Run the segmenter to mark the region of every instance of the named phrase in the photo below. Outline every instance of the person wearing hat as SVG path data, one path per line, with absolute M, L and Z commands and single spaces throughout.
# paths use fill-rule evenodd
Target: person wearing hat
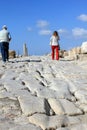
M 7 26 L 5 24 L 2 28 L 2 30 L 0 32 L 0 45 L 2 58 L 3 62 L 5 62 L 9 60 L 9 43 L 11 40 L 11 36 L 9 32 L 7 30 Z

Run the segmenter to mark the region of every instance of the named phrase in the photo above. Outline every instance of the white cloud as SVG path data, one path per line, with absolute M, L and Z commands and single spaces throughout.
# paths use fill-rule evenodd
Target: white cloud
M 87 22 L 87 15 L 86 14 L 82 14 L 76 18 L 78 18 L 78 19 L 82 21 Z
M 30 33 L 33 29 L 31 27 L 28 27 L 27 29 Z
M 52 33 L 51 30 L 42 30 L 38 32 L 40 33 L 38 34 L 43 35 L 50 35 Z
M 72 29 L 72 32 L 73 36 L 81 38 L 87 37 L 87 30 L 83 28 L 76 28 Z
M 58 32 L 61 34 L 69 32 L 65 29 L 59 29 Z
M 40 20 L 38 21 L 37 22 L 37 27 L 41 28 L 46 27 L 50 24 L 46 21 L 44 20 Z

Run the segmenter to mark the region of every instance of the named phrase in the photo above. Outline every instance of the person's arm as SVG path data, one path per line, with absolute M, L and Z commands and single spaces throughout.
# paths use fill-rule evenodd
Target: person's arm
M 10 42 L 12 38 L 11 37 L 10 33 L 8 33 L 9 40 Z
M 50 39 L 50 45 L 52 45 L 52 36 Z

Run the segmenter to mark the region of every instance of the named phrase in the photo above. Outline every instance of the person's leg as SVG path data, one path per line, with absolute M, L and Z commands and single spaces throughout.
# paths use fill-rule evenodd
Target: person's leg
M 5 63 L 6 62 L 5 53 L 4 41 L 3 43 L 2 41 L 1 46 L 1 51 L 2 59 Z
M 6 43 L 6 59 L 8 62 L 9 58 L 9 43 Z
M 55 47 L 53 46 L 51 46 L 52 52 L 52 60 L 54 60 L 54 51 Z
M 56 60 L 59 60 L 59 53 L 58 46 L 56 46 L 55 50 L 56 48 Z

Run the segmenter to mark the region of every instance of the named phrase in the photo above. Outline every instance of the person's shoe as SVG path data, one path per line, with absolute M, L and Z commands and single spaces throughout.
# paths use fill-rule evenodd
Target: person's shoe
M 8 59 L 6 62 L 7 63 L 9 63 Z
M 7 62 L 3 61 L 1 63 L 3 68 L 4 66 L 5 68 L 6 63 Z

